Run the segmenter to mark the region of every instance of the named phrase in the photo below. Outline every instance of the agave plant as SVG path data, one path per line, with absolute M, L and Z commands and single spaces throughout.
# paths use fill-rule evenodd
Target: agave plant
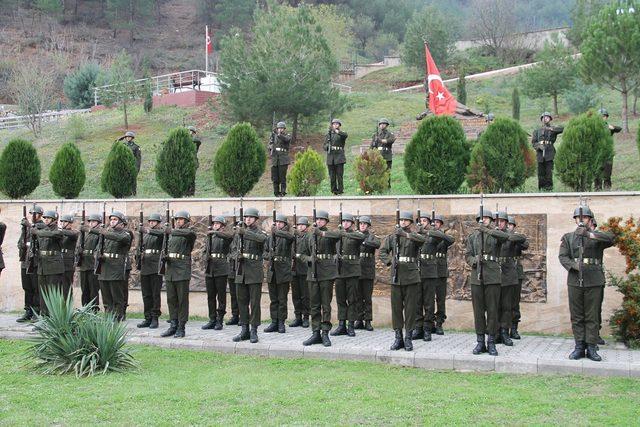
M 48 314 L 38 317 L 34 331 L 38 334 L 33 340 L 28 352 L 35 358 L 35 367 L 44 374 L 64 374 L 73 372 L 77 377 L 90 376 L 110 372 L 121 372 L 138 366 L 129 350 L 125 347 L 127 332 L 125 324 L 116 321 L 111 313 L 98 314 L 94 312 L 94 305 L 91 303 L 76 310 L 73 306 L 71 296 L 64 297 L 60 289 L 55 288 L 42 294 L 48 309 Z

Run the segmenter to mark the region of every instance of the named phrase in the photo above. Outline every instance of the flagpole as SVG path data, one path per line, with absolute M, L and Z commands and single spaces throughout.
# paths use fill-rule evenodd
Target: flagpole
M 208 46 L 209 34 L 208 29 L 208 25 L 206 25 L 205 28 L 205 34 L 206 32 L 205 41 L 205 70 L 208 74 L 208 68 L 209 65 L 208 60 L 208 50 L 209 50 Z

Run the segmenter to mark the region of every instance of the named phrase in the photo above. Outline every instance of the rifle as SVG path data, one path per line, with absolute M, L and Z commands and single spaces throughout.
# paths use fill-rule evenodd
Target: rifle
M 583 285 L 583 269 L 584 247 L 584 236 L 581 236 L 581 243 L 579 249 L 578 270 L 578 274 L 579 286 L 582 287 Z M 582 221 L 583 213 L 583 203 L 582 196 L 580 196 L 579 215 L 579 227 L 586 227 Z
M 312 280 L 317 280 L 317 251 L 318 241 L 317 236 L 314 228 L 313 239 L 312 255 L 311 264 L 311 268 Z M 313 219 L 314 227 L 317 227 L 317 219 L 316 202 L 314 197 L 313 206 Z
M 337 259 L 338 271 L 341 272 L 342 268 L 342 256 L 343 252 L 342 243 L 342 238 L 340 238 L 337 243 Z M 343 212 L 342 203 L 340 203 L 339 220 L 339 229 L 343 229 L 342 223 L 343 221 Z
M 399 257 L 400 258 L 399 252 L 400 246 L 400 239 L 398 235 L 395 235 L 393 251 L 392 266 L 392 284 L 398 284 Z M 399 229 L 401 227 L 400 222 L 400 218 L 399 199 L 397 199 L 396 218 L 396 229 Z
M 293 249 L 294 255 L 292 263 L 292 270 L 295 274 L 296 270 L 297 264 L 296 265 L 297 257 L 297 236 L 294 236 L 293 245 Z M 293 221 L 294 227 L 298 228 L 297 227 L 297 216 L 296 207 L 294 204 L 293 211 Z
M 243 274 L 242 266 L 243 268 L 242 257 L 245 249 L 244 246 L 244 238 L 243 234 L 239 234 L 240 245 L 238 249 L 239 251 L 239 255 L 236 264 L 236 277 Z M 239 227 L 245 228 L 243 227 L 245 226 L 244 221 L 243 199 L 243 197 L 240 198 L 239 221 L 240 222 Z
M 211 251 L 212 243 L 212 238 L 213 236 L 209 234 L 207 239 L 206 250 L 206 261 L 207 259 L 205 272 L 206 276 L 211 274 L 210 268 L 210 264 L 209 260 Z M 209 208 L 208 223 L 208 230 L 211 231 L 213 230 L 213 224 L 212 207 L 210 204 Z
M 144 243 L 143 245 L 144 235 L 143 225 L 144 221 L 143 206 L 141 203 L 139 214 L 138 242 L 137 248 L 136 259 L 136 267 L 139 272 L 142 268 L 142 262 L 144 254 Z
M 75 266 L 80 267 L 83 262 L 84 251 L 85 245 L 85 232 L 81 230 L 80 237 L 80 244 L 79 249 L 76 250 L 75 259 Z M 82 209 L 81 226 L 83 227 L 85 226 L 86 218 L 85 203 L 82 204 Z
M 330 114 L 329 127 L 326 139 L 326 150 L 328 154 L 330 151 L 331 143 L 332 131 L 333 131 L 332 127 L 332 123 L 333 119 L 332 114 Z
M 23 224 L 21 230 L 21 239 L 24 246 L 26 249 L 26 245 L 29 233 L 28 226 L 29 225 Z M 26 261 L 27 257 L 27 249 L 23 250 L 21 249 L 19 254 L 19 258 L 20 262 L 22 262 Z M 27 215 L 27 209 L 26 204 L 23 204 L 23 209 L 22 207 L 23 214 L 23 218 L 28 220 Z
M 35 263 L 36 261 L 36 256 L 38 252 L 38 241 L 36 237 L 31 230 L 29 237 L 31 241 L 30 247 L 27 256 L 27 262 L 26 273 L 31 274 L 35 273 L 36 267 Z M 36 216 L 36 205 L 34 201 L 32 212 L 32 217 L 31 226 L 32 230 L 35 226 Z
M 270 267 L 271 271 L 275 273 L 275 264 L 274 260 L 276 249 L 276 238 L 275 234 L 276 222 L 276 218 L 275 199 L 274 202 L 274 207 L 272 210 L 272 224 L 271 231 L 270 254 Z
M 95 255 L 94 270 L 94 274 L 98 275 L 101 274 L 103 261 L 104 247 L 104 242 L 105 238 L 102 233 L 99 238 L 99 242 L 98 244 L 100 249 Z M 106 228 L 106 203 L 103 203 L 102 222 L 101 228 Z
M 360 221 L 359 218 L 359 210 L 357 210 L 355 221 L 355 225 L 356 231 L 360 231 L 359 228 Z
M 477 277 L 479 281 L 483 281 L 483 272 L 482 263 L 484 256 L 484 232 L 480 229 L 480 251 L 479 258 L 477 266 Z M 484 196 L 481 192 L 481 195 L 479 217 L 478 222 L 481 227 L 483 223 L 484 205 Z
M 276 136 L 276 130 L 275 125 L 276 127 L 275 116 L 275 111 L 273 111 L 271 132 L 269 146 L 270 156 L 273 156 L 275 148 Z
M 163 238 L 162 248 L 162 252 L 159 260 L 158 271 L 158 275 L 165 275 L 166 271 L 166 265 L 168 257 L 168 246 L 169 234 L 166 232 L 171 230 L 171 222 L 169 205 L 167 202 L 167 206 L 165 212 L 165 232 Z
M 431 225 L 434 226 L 435 224 L 435 202 L 432 202 L 431 220 Z

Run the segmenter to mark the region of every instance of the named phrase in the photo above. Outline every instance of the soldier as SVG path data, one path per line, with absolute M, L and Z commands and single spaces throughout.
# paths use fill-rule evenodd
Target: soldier
M 360 262 L 361 272 L 358 283 L 356 310 L 358 314 L 358 319 L 355 325 L 355 329 L 364 329 L 368 331 L 373 331 L 372 320 L 372 302 L 373 288 L 375 280 L 375 251 L 381 246 L 381 241 L 375 234 L 370 231 L 371 225 L 371 217 L 362 215 L 358 218 L 358 231 L 363 234 L 365 238 L 360 247 Z
M 393 154 L 392 151 L 392 146 L 396 139 L 395 135 L 388 129 L 389 123 L 388 119 L 382 117 L 378 122 L 378 128 L 371 141 L 370 149 L 378 150 L 387 163 L 387 170 L 391 171 Z M 391 178 L 389 175 L 389 188 Z
M 141 149 L 134 141 L 135 137 L 135 133 L 131 131 L 127 131 L 124 136 L 118 139 L 120 141 L 125 140 L 125 144 L 132 152 L 134 156 L 136 164 L 136 178 L 134 181 L 134 186 L 132 195 L 136 196 L 137 192 L 137 176 L 139 173 L 141 166 Z
M 28 211 L 34 221 L 32 225 L 27 218 L 23 218 L 21 222 L 24 231 L 21 234 L 18 243 L 19 255 L 21 260 L 21 282 L 24 293 L 24 314 L 16 320 L 19 323 L 27 322 L 33 319 L 40 307 L 37 268 L 37 253 L 33 253 L 33 259 L 34 267 L 33 271 L 27 271 L 27 265 L 29 264 L 30 252 L 36 249 L 31 247 L 33 241 L 35 241 L 35 237 L 32 238 L 30 231 L 35 227 L 42 227 L 44 224 L 42 220 L 43 209 L 39 206 L 35 205 Z
M 96 251 L 99 241 L 99 225 L 103 222 L 100 214 L 92 214 L 88 216 L 89 232 L 85 232 L 84 250 L 78 245 L 76 251 L 82 251 L 81 261 L 78 267 L 79 277 L 81 292 L 81 303 L 84 306 L 90 303 L 94 304 L 95 311 L 99 311 L 100 298 L 99 295 L 100 289 L 98 280 L 98 276 L 94 272 L 94 263 Z
M 72 229 L 74 218 L 72 214 L 65 214 L 60 217 L 60 230 L 63 235 L 61 251 L 63 255 L 64 270 L 63 279 L 63 291 L 65 298 L 70 294 L 72 287 L 75 268 L 74 264 L 75 258 L 75 250 L 78 239 L 79 233 L 78 231 Z
M 613 157 L 614 151 L 613 149 L 608 153 L 609 157 L 605 159 L 599 175 L 594 179 L 594 186 L 595 190 L 603 190 L 603 185 L 605 190 L 611 189 L 611 181 L 613 165 Z M 608 111 L 602 107 L 599 112 L 603 119 L 612 136 L 616 133 L 623 131 L 621 127 L 612 125 L 608 123 L 609 115 Z
M 578 226 L 575 231 L 566 234 L 562 237 L 559 253 L 559 261 L 568 272 L 567 282 L 570 314 L 575 343 L 575 350 L 570 354 L 569 359 L 576 360 L 583 358 L 586 350 L 586 357 L 593 361 L 602 361 L 601 357 L 597 352 L 597 345 L 599 338 L 599 313 L 605 279 L 602 263 L 604 250 L 614 245 L 614 237 L 611 233 L 591 230 L 593 215 L 588 206 L 580 206 L 574 210 L 574 220 Z
M 228 264 L 229 272 L 227 280 L 230 297 L 231 311 L 232 317 L 224 324 L 229 325 L 239 325 L 239 310 L 237 296 L 237 292 L 235 280 L 236 265 L 237 249 L 234 244 L 233 239 L 229 248 Z M 234 222 L 233 227 L 237 226 Z
M 602 290 L 600 300 L 600 304 L 598 314 L 598 325 L 599 323 L 598 329 L 600 333 L 600 331 L 602 327 L 602 308 L 604 297 L 604 287 L 602 287 Z M 591 222 L 591 226 L 589 227 L 590 231 L 596 231 L 597 227 L 597 222 L 595 218 L 596 217 L 593 217 Z M 601 345 L 606 345 L 606 343 L 599 333 L 598 342 L 597 341 L 598 346 Z M 604 267 L 603 265 L 603 269 L 604 271 Z
M 49 210 L 42 215 L 43 220 L 43 224 L 37 224 L 30 233 L 37 238 L 38 257 L 37 268 L 40 302 L 40 315 L 48 314 L 44 296 L 45 292 L 49 292 L 54 288 L 58 288 L 62 293 L 64 280 L 63 276 L 64 272 L 64 265 L 62 255 L 62 242 L 63 234 L 58 228 L 58 216 L 57 212 Z
M 205 257 L 208 261 L 205 273 L 209 319 L 207 323 L 201 327 L 205 330 L 210 329 L 219 330 L 223 330 L 223 319 L 226 312 L 226 290 L 227 280 L 230 274 L 228 258 L 233 235 L 232 230 L 226 230 L 226 220 L 224 216 L 216 216 L 213 220 L 212 227 L 207 236 L 208 240 L 205 249 Z
M 515 339 L 519 339 L 521 338 L 518 332 L 518 324 L 521 318 L 520 305 L 522 286 L 523 280 L 525 279 L 524 270 L 522 264 L 522 252 L 530 247 L 525 235 L 525 241 L 515 245 L 515 258 L 518 282 L 513 293 L 512 310 L 512 318 L 510 334 L 510 338 Z M 508 216 L 508 222 L 509 220 L 508 228 L 509 232 L 515 233 L 517 224 L 514 216 Z
M 501 285 L 501 269 L 498 259 L 502 244 L 509 238 L 508 234 L 492 227 L 493 217 L 491 210 L 484 208 L 481 215 L 477 215 L 476 219 L 480 224 L 479 228 L 472 233 L 467 240 L 465 254 L 466 262 L 472 269 L 470 277 L 471 291 L 475 329 L 477 337 L 477 344 L 472 353 L 476 355 L 486 352 L 493 356 L 499 355 L 494 344 L 499 325 L 499 308 Z M 488 335 L 485 346 L 485 333 Z
M 235 282 L 239 308 L 241 332 L 232 339 L 237 342 L 249 339 L 251 343 L 258 343 L 257 327 L 261 324 L 260 302 L 261 298 L 263 275 L 263 258 L 264 246 L 268 236 L 258 227 L 259 211 L 255 208 L 247 208 L 244 214 L 244 222 L 235 228 L 234 244 L 237 251 Z
M 286 123 L 281 121 L 277 123 L 276 128 L 272 131 L 269 143 L 269 150 L 271 161 L 271 177 L 273 185 L 274 197 L 284 197 L 286 194 L 286 181 L 287 169 L 290 162 L 289 153 L 291 140 L 291 136 L 286 133 Z
M 134 233 L 130 229 L 126 228 L 124 229 L 130 236 L 130 242 L 127 248 L 127 253 L 125 257 L 125 280 L 121 282 L 123 289 L 124 304 L 123 319 L 121 320 L 126 320 L 126 312 L 128 307 L 129 295 L 129 288 L 130 276 L 132 269 L 132 263 L 129 255 L 132 244 L 133 246 L 134 237 Z
M 397 283 L 392 283 L 391 292 L 392 326 L 395 332 L 395 339 L 389 350 L 398 350 L 403 347 L 406 351 L 413 351 L 412 332 L 415 326 L 418 287 L 420 283 L 420 274 L 418 264 L 418 257 L 421 247 L 426 241 L 425 237 L 417 232 L 411 232 L 411 226 L 413 219 L 411 212 L 401 212 L 399 217 L 400 223 L 393 234 L 387 236 L 380 250 L 380 259 L 385 265 L 391 266 L 395 257 L 397 273 L 391 272 L 397 275 Z M 403 326 L 406 333 L 403 337 Z M 422 231 L 420 226 L 417 231 Z
M 540 117 L 542 124 L 541 128 L 534 130 L 532 138 L 532 144 L 537 153 L 538 173 L 538 184 L 539 190 L 550 191 L 553 189 L 553 163 L 555 156 L 555 149 L 554 145 L 558 135 L 563 132 L 563 127 L 552 127 L 550 124 L 553 118 L 550 112 L 544 112 Z
M 309 225 L 309 219 L 303 216 L 298 218 L 294 234 L 296 238 L 295 248 L 296 250 L 295 257 L 293 261 L 293 279 L 291 287 L 295 318 L 289 325 L 291 327 L 298 327 L 309 328 L 309 323 L 310 304 L 309 299 L 309 284 L 307 283 L 308 267 L 307 262 L 302 259 L 302 254 L 306 253 L 306 246 L 309 242 L 307 230 Z
M 338 275 L 338 270 L 335 262 L 336 252 L 336 245 L 340 237 L 340 233 L 328 230 L 329 213 L 318 209 L 312 233 L 308 234 L 308 241 L 302 259 L 310 263 L 307 279 L 309 283 L 310 309 L 312 328 L 312 336 L 303 342 L 304 347 L 315 344 L 322 344 L 326 347 L 331 346 L 329 335 L 331 327 L 331 302 L 333 294 L 333 284 Z
M 98 278 L 103 299 L 104 308 L 106 312 L 110 312 L 114 314 L 116 320 L 120 321 L 124 319 L 126 302 L 124 293 L 124 289 L 126 282 L 126 260 L 131 242 L 131 236 L 125 229 L 127 223 L 124 214 L 115 210 L 109 216 L 109 224 L 108 228 L 100 228 L 99 233 L 102 238 L 102 246 L 101 253 L 98 253 L 96 257 L 101 264 L 101 270 Z M 82 229 L 85 232 L 90 232 L 90 228 L 84 225 Z
M 338 195 L 343 194 L 344 189 L 343 184 L 344 164 L 346 163 L 345 148 L 345 143 L 348 135 L 340 129 L 342 124 L 339 119 L 333 119 L 323 147 L 327 153 L 327 157 L 326 161 L 329 173 L 331 185 L 331 190 L 334 195 Z
M 361 272 L 360 261 L 360 248 L 365 238 L 364 234 L 353 230 L 354 220 L 353 215 L 349 213 L 345 213 L 342 217 L 342 222 L 340 226 L 339 225 L 341 238 L 338 244 L 340 249 L 338 255 L 338 272 L 339 276 L 335 282 L 335 289 L 339 323 L 336 329 L 330 335 L 334 336 L 347 335 L 351 337 L 355 337 L 355 322 L 357 318 L 358 284 Z
M 432 332 L 438 335 L 444 335 L 443 324 L 447 317 L 446 312 L 447 281 L 449 274 L 447 254 L 450 246 L 455 242 L 455 238 L 449 235 L 445 234 L 443 239 L 438 244 L 436 255 L 438 275 L 438 282 L 436 288 L 436 310 L 435 315 L 436 325 Z M 437 213 L 434 217 L 434 228 L 440 232 L 444 225 L 444 217 Z
M 197 129 L 193 126 L 188 126 L 188 129 L 195 147 L 195 151 L 196 171 L 199 166 L 198 153 L 201 145 L 201 141 L 197 135 Z M 194 179 L 191 184 L 186 194 L 188 196 L 193 196 L 195 193 L 195 174 Z
M 144 232 L 142 247 L 143 248 L 141 261 L 140 280 L 144 311 L 144 321 L 137 325 L 138 328 L 144 328 L 148 327 L 152 329 L 159 328 L 158 320 L 161 314 L 161 299 L 162 277 L 158 272 L 159 262 L 165 236 L 164 232 L 160 226 L 162 219 L 159 213 L 154 213 L 149 215 L 148 220 L 148 227 Z
M 267 241 L 265 248 L 266 259 L 270 260 L 267 272 L 267 279 L 270 301 L 270 309 L 271 323 L 264 330 L 265 333 L 276 332 L 285 333 L 285 322 L 288 313 L 287 302 L 290 283 L 292 279 L 291 262 L 293 242 L 295 238 L 293 234 L 289 232 L 288 221 L 285 215 L 281 214 L 276 214 L 276 221 L 272 226 L 272 232 Z
M 189 310 L 189 285 L 191 277 L 191 270 L 192 264 L 191 255 L 196 239 L 196 232 L 189 227 L 190 215 L 187 211 L 179 211 L 172 217 L 175 221 L 175 228 L 171 229 L 168 224 L 165 224 L 165 238 L 168 238 L 167 247 L 166 271 L 164 277 L 166 285 L 167 302 L 170 318 L 170 327 L 160 335 L 166 337 L 184 338 L 185 334 L 185 327 L 188 320 Z

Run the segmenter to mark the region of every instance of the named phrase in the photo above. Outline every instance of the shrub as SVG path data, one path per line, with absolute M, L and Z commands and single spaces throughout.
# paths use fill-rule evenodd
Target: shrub
M 387 168 L 386 162 L 378 150 L 367 150 L 355 160 L 355 177 L 362 192 L 366 194 L 381 193 L 388 189 L 390 172 Z
M 555 159 L 555 169 L 561 181 L 575 191 L 585 191 L 590 190 L 595 178 L 600 173 L 602 165 L 605 159 L 612 156 L 613 141 L 609 131 L 602 120 L 598 115 L 588 113 L 573 118 L 564 129 L 562 141 L 557 151 Z
M 265 170 L 266 164 L 266 150 L 259 140 L 257 133 L 250 124 L 245 122 L 234 125 L 221 145 L 216 154 L 214 161 L 214 179 L 217 185 L 221 187 L 224 192 L 230 196 L 245 196 L 258 181 Z
M 467 99 L 466 82 L 464 71 L 461 71 L 458 82 L 457 87 L 456 93 L 457 97 L 457 101 L 463 104 L 466 104 Z
M 69 117 L 65 128 L 65 132 L 67 136 L 77 142 L 77 141 L 85 139 L 87 132 L 87 125 L 85 119 L 79 114 L 74 114 Z
M 122 141 L 115 141 L 107 158 L 102 172 L 101 181 L 101 189 L 116 198 L 120 198 L 132 195 L 137 177 L 136 163 L 132 152 Z
M 517 189 L 523 185 L 527 177 L 534 173 L 533 167 L 528 167 L 527 160 L 533 158 L 532 150 L 529 146 L 526 133 L 517 121 L 507 118 L 497 118 L 480 136 L 471 153 L 471 159 L 468 169 L 467 180 L 470 188 L 476 192 L 510 192 Z
M 189 131 L 183 127 L 179 127 L 171 130 L 166 140 L 162 142 L 156 163 L 156 178 L 161 188 L 172 197 L 179 198 L 187 194 L 195 178 L 196 168 L 196 154 L 195 145 L 192 141 Z
M 520 119 L 520 112 L 521 104 L 520 100 L 519 91 L 517 87 L 516 86 L 513 90 L 512 95 L 512 118 L 515 120 L 519 121 Z
M 28 351 L 36 359 L 34 363 L 37 370 L 45 374 L 59 374 L 74 373 L 78 378 L 111 372 L 121 372 L 136 367 L 136 363 L 129 350 L 125 348 L 127 332 L 125 323 L 116 322 L 112 314 L 95 314 L 92 302 L 78 310 L 74 310 L 71 294 L 66 299 L 59 288 L 54 288 L 42 294 L 48 309 L 48 314 L 39 317 L 34 329 L 37 336 L 31 340 L 32 344 Z
M 65 77 L 63 85 L 64 93 L 74 108 L 90 108 L 94 103 L 94 94 L 93 90 L 96 85 L 100 72 L 99 66 L 93 63 L 89 63 L 82 66 L 74 72 L 69 74 Z
M 73 199 L 78 196 L 84 185 L 86 178 L 85 167 L 81 157 L 80 151 L 74 143 L 68 142 L 63 145 L 56 154 L 49 173 L 49 179 L 52 184 L 52 187 L 55 194 L 66 199 Z
M 323 180 L 327 178 L 327 170 L 324 162 L 321 156 L 313 149 L 308 149 L 303 152 L 296 153 L 295 161 L 287 176 L 287 180 L 288 190 L 297 197 L 310 196 L 315 196 L 317 193 Z
M 36 150 L 31 143 L 21 139 L 16 138 L 11 140 L 0 156 L 0 191 L 12 199 L 20 199 L 30 194 L 36 189 L 40 182 L 41 172 L 41 165 Z
M 462 172 L 466 169 L 469 159 L 469 151 L 462 127 L 458 121 L 448 116 L 432 116 L 424 120 L 405 149 L 405 174 L 413 191 L 419 194 L 443 194 L 456 192 L 465 178 Z

